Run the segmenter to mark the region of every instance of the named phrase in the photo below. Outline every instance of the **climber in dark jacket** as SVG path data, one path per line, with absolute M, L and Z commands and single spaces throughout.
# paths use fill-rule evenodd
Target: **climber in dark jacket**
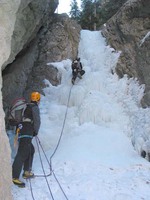
M 23 176 L 24 179 L 31 178 L 35 177 L 34 176 L 34 175 L 31 170 L 32 170 L 32 165 L 34 153 L 35 152 L 34 147 L 32 143 L 32 138 L 37 135 L 40 127 L 40 114 L 38 105 L 40 101 L 40 93 L 36 92 L 32 92 L 31 95 L 31 103 L 27 104 L 27 108 L 25 109 L 23 118 L 22 122 L 18 125 L 16 130 L 17 130 L 19 145 L 17 153 L 13 163 L 12 169 L 13 183 L 19 186 L 20 187 L 25 187 L 25 183 L 18 179 L 23 168 L 24 171 Z
M 80 62 L 80 58 L 76 58 L 78 59 L 73 60 L 71 67 L 72 67 L 72 76 L 73 74 L 72 80 L 72 84 L 74 84 L 77 77 L 80 77 L 78 78 L 82 79 L 82 76 L 85 72 L 83 69 L 82 63 Z

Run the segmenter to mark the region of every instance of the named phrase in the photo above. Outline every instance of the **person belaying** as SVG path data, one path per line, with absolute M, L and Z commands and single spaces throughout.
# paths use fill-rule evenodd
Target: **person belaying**
M 82 64 L 80 61 L 80 58 L 76 58 L 78 59 L 73 60 L 71 67 L 72 67 L 72 84 L 74 84 L 77 77 L 79 77 L 81 80 L 84 73 L 85 75 L 85 70 L 84 72 Z
M 31 95 L 30 99 L 31 101 L 27 105 L 26 109 L 25 109 L 23 118 L 22 122 L 18 124 L 16 129 L 16 133 L 18 137 L 18 150 L 13 163 L 12 168 L 12 180 L 14 184 L 19 186 L 20 187 L 25 187 L 25 183 L 23 182 L 19 179 L 22 169 L 22 167 L 24 171 L 22 177 L 25 179 L 34 177 L 34 173 L 32 171 L 32 165 L 34 153 L 35 151 L 32 142 L 33 137 L 37 135 L 38 134 L 41 122 L 40 117 L 39 104 L 41 96 L 39 92 L 32 92 Z

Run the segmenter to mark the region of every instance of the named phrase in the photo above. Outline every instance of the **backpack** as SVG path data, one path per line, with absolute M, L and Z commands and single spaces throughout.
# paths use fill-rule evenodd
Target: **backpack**
M 24 115 L 24 112 L 27 106 L 27 102 L 26 102 L 25 98 L 19 98 L 15 100 L 13 101 L 15 102 L 13 102 L 11 107 L 9 111 L 9 118 L 8 116 L 9 123 L 11 126 L 15 126 L 19 124 L 22 120 Z

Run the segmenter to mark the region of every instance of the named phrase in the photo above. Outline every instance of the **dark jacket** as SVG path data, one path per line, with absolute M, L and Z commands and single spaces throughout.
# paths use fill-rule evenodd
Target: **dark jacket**
M 72 63 L 72 73 L 77 73 L 81 71 L 83 67 L 82 66 L 81 62 L 76 60 L 75 59 Z
M 28 104 L 27 107 L 24 112 L 23 122 L 22 122 L 18 125 L 19 131 L 19 137 L 18 137 L 19 139 L 27 137 L 25 138 L 31 138 L 31 139 L 38 134 L 38 133 L 40 126 L 41 122 L 40 118 L 40 114 L 38 104 L 36 102 L 32 102 Z

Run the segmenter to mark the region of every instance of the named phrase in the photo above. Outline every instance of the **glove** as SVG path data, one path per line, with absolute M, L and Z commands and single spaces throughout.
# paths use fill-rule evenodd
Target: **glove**
M 33 136 L 37 136 L 38 133 L 34 132 L 33 131 Z
M 144 150 L 141 152 L 141 155 L 144 159 L 146 156 L 146 152 Z

